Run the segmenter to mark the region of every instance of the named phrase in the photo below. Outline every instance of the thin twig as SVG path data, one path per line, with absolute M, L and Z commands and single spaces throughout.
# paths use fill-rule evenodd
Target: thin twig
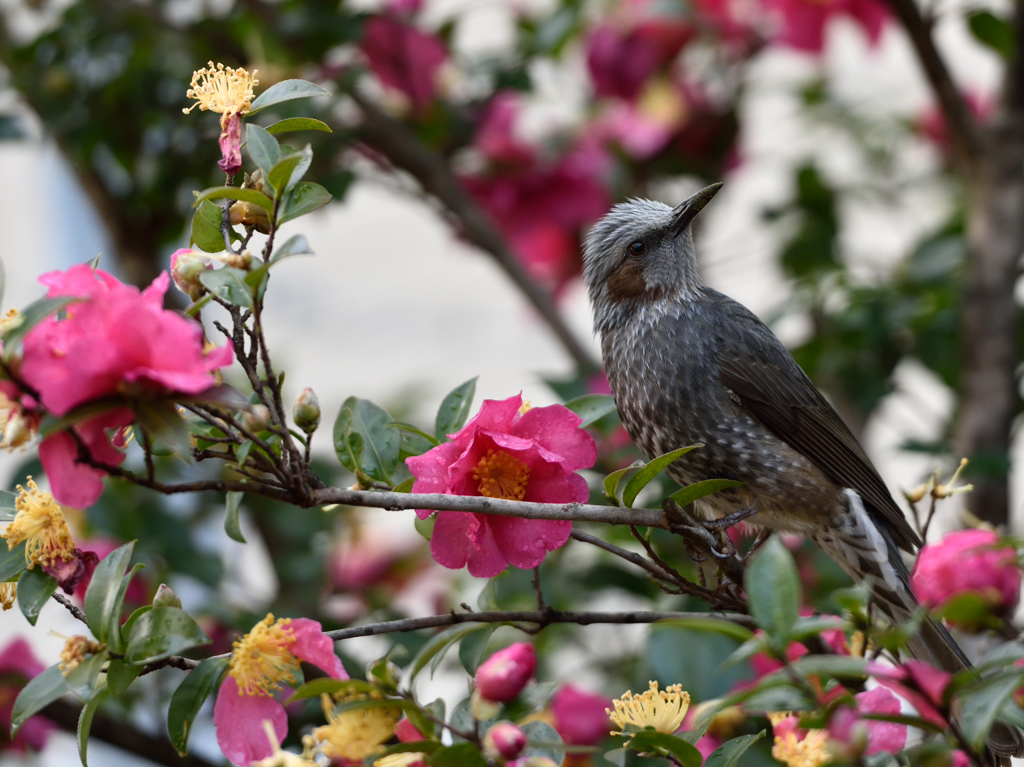
M 87 618 L 84 612 L 70 601 L 65 595 L 59 592 L 55 592 L 52 596 L 54 600 L 66 608 L 70 612 L 73 617 L 83 623 L 88 624 Z

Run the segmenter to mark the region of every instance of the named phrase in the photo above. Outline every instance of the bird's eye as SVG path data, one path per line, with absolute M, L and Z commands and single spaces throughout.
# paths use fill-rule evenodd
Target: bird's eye
M 643 256 L 647 251 L 647 246 L 642 240 L 635 240 L 628 247 L 628 253 L 632 256 L 636 257 Z

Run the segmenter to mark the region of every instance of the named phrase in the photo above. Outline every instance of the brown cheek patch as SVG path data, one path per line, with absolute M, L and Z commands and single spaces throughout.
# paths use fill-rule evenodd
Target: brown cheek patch
M 664 291 L 659 288 L 649 290 L 645 281 L 641 262 L 633 259 L 626 259 L 617 268 L 608 279 L 606 285 L 608 300 L 613 303 L 620 303 L 624 301 L 639 299 L 645 301 L 651 301 L 659 299 Z

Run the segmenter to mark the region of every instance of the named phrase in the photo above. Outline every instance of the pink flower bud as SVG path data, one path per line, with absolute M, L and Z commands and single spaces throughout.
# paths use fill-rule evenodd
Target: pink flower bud
M 210 261 L 204 257 L 187 248 L 183 248 L 174 252 L 171 257 L 171 274 L 177 288 L 189 296 L 191 300 L 195 301 L 203 295 L 205 290 L 199 280 L 200 275 L 213 267 Z
M 408 718 L 404 718 L 395 726 L 395 735 L 401 743 L 426 740 L 424 735 Z
M 504 759 L 509 760 L 517 758 L 527 746 L 528 739 L 525 733 L 517 726 L 509 722 L 499 722 L 492 726 L 485 735 L 483 743 L 485 753 L 489 758 L 493 759 L 499 756 Z
M 599 695 L 566 683 L 555 693 L 551 705 L 555 728 L 566 743 L 574 745 L 597 745 L 607 737 L 611 729 L 607 709 L 612 708 L 612 700 L 606 696 Z
M 534 675 L 537 663 L 535 647 L 527 643 L 516 643 L 494 654 L 478 668 L 475 679 L 476 685 L 482 697 L 490 701 L 505 702 L 512 700 L 519 694 Z
M 321 412 L 318 399 L 312 389 L 307 387 L 300 394 L 296 399 L 293 406 L 293 417 L 296 424 L 305 434 L 310 434 L 316 430 L 320 422 Z

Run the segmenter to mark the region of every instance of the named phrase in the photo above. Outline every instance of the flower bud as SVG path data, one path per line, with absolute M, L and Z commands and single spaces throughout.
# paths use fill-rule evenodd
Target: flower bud
M 261 404 L 255 404 L 247 411 L 243 412 L 241 419 L 241 424 L 244 429 L 251 433 L 258 433 L 269 428 L 271 420 L 271 415 L 269 409 L 265 406 Z
M 505 702 L 512 700 L 519 694 L 534 675 L 537 663 L 535 647 L 528 643 L 515 643 L 491 656 L 477 671 L 475 679 L 476 685 L 482 697 L 490 701 Z
M 170 260 L 172 277 L 178 289 L 189 296 L 192 301 L 196 301 L 206 292 L 204 287 L 199 280 L 200 275 L 207 270 L 212 269 L 212 265 L 208 259 L 187 248 L 177 250 L 173 253 Z
M 479 689 L 475 689 L 471 695 L 470 704 L 470 709 L 474 719 L 477 721 L 486 721 L 495 719 L 501 713 L 501 704 L 484 698 L 481 695 Z
M 528 739 L 525 733 L 517 726 L 509 722 L 499 722 L 492 726 L 485 735 L 483 742 L 484 753 L 490 759 L 495 759 L 499 756 L 507 761 L 517 758 L 527 746 Z
M 264 208 L 249 202 L 240 201 L 231 205 L 229 209 L 229 220 L 232 225 L 240 224 L 253 227 L 262 234 L 268 234 L 270 230 L 270 222 L 268 214 Z
M 180 599 L 173 589 L 165 584 L 161 583 L 152 601 L 153 608 L 160 607 L 170 607 L 181 608 L 182 604 Z
M 293 419 L 298 427 L 307 434 L 312 434 L 318 427 L 321 415 L 320 405 L 317 397 L 311 388 L 307 387 L 297 397 L 293 406 Z

